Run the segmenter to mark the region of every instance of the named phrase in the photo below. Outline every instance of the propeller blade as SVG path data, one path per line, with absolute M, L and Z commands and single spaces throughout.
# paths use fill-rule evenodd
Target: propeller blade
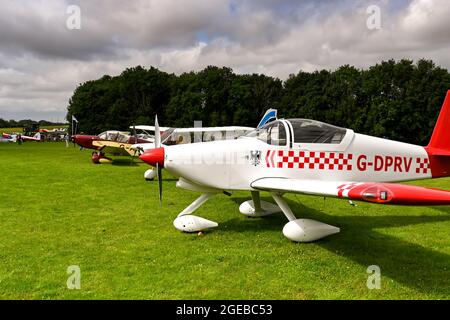
M 161 139 L 160 130 L 158 122 L 157 115 L 155 117 L 155 138 L 154 140 L 155 144 L 155 148 L 157 148 L 161 147 Z
M 158 183 L 159 193 L 159 197 L 160 207 L 162 207 L 162 168 L 157 162 L 156 166 L 157 174 Z

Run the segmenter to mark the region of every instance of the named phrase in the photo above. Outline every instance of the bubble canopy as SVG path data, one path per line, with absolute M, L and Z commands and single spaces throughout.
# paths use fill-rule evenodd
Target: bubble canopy
M 328 124 L 319 121 L 307 119 L 288 119 L 286 120 L 277 120 L 269 123 L 245 135 L 245 137 L 253 137 L 273 145 L 279 145 L 283 146 L 287 144 L 287 132 L 291 129 L 286 127 L 287 125 L 292 127 L 293 143 L 337 144 L 341 143 L 347 131 L 346 129 Z

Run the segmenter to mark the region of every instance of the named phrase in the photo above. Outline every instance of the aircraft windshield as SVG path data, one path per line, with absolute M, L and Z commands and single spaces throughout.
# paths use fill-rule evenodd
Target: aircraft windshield
M 108 131 L 101 133 L 99 136 L 100 139 L 105 140 L 111 141 L 120 142 L 126 143 L 127 142 L 129 138 L 129 134 L 125 132 L 115 131 Z
M 294 143 L 318 143 L 339 144 L 343 139 L 346 133 L 346 129 L 338 127 L 321 122 L 313 120 L 305 119 L 289 119 L 288 121 L 290 122 L 293 128 L 294 134 Z
M 273 121 L 245 135 L 245 137 L 249 137 L 256 138 L 262 141 L 272 145 L 279 145 L 286 146 L 286 132 L 285 127 L 283 123 L 279 121 Z

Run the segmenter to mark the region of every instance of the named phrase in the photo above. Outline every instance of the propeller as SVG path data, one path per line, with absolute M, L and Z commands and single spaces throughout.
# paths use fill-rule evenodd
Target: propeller
M 157 148 L 161 147 L 161 140 L 159 124 L 158 122 L 157 115 L 155 117 L 155 138 L 154 140 L 155 144 L 155 148 Z
M 161 207 L 162 205 L 162 168 L 164 167 L 165 149 L 161 145 L 161 140 L 159 124 L 158 125 L 157 115 L 155 118 L 155 135 L 154 140 L 155 148 L 148 150 L 141 155 L 140 154 L 140 159 L 155 168 L 157 175 L 158 184 L 159 192 L 159 199 Z
M 162 206 L 162 169 L 159 163 L 156 163 L 157 176 L 159 193 L 159 198 L 160 206 Z M 160 148 L 161 146 L 161 141 L 160 130 L 157 115 L 155 115 L 155 138 L 154 140 L 155 144 L 155 148 Z

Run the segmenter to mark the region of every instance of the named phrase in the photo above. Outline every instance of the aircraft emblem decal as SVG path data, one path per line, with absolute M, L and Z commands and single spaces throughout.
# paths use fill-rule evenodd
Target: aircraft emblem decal
M 258 150 L 254 151 L 250 151 L 250 155 L 249 160 L 251 165 L 258 166 L 260 164 L 261 158 L 261 151 L 257 151 Z

